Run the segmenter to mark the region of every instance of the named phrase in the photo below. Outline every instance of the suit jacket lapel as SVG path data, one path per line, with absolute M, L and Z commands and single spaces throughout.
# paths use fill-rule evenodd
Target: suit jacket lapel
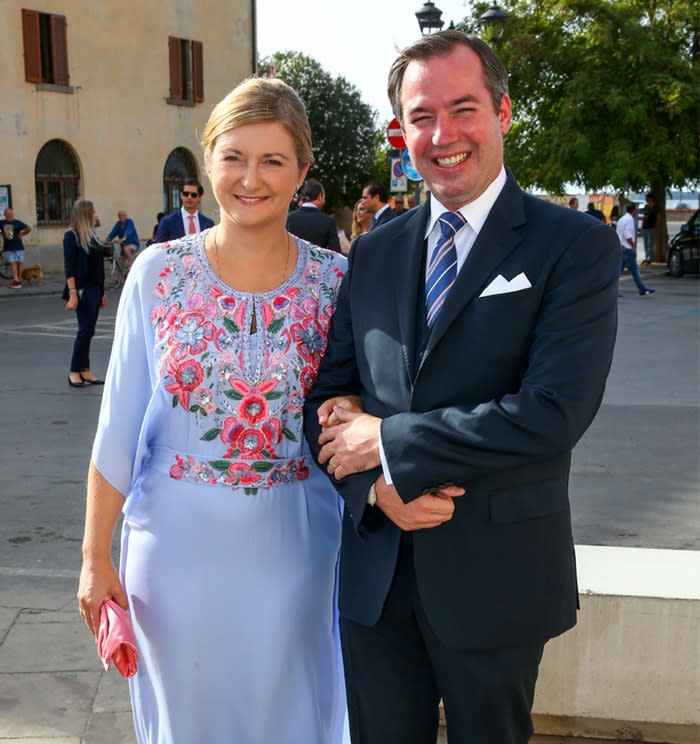
M 414 380 L 417 337 L 416 333 L 417 323 L 416 312 L 419 305 L 417 293 L 423 285 L 421 279 L 425 271 L 424 254 L 425 231 L 430 212 L 430 203 L 426 203 L 407 220 L 394 239 L 401 247 L 401 257 L 391 269 L 396 272 L 396 289 L 397 313 L 406 367 L 410 379 Z
M 476 240 L 449 293 L 432 329 L 423 358 L 424 361 L 454 320 L 467 304 L 484 289 L 488 281 L 492 279 L 496 269 L 521 241 L 521 235 L 514 229 L 525 222 L 522 192 L 509 170 L 505 186 L 493 206 Z

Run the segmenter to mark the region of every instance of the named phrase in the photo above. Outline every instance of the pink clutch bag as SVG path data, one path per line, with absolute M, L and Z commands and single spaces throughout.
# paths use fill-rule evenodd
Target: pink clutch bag
M 97 649 L 105 669 L 109 670 L 112 661 L 122 676 L 126 678 L 132 677 L 137 672 L 138 654 L 136 647 L 134 632 L 128 614 L 113 599 L 107 599 L 102 604 L 99 630 L 97 640 Z

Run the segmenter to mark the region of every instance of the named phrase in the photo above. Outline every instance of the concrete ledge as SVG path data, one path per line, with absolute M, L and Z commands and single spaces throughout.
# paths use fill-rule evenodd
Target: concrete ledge
M 595 737 L 620 741 L 662 742 L 666 744 L 698 744 L 700 740 L 700 552 L 587 546 L 576 548 L 581 601 L 578 625 L 573 630 L 547 644 L 540 672 L 533 712 L 537 734 L 563 737 Z

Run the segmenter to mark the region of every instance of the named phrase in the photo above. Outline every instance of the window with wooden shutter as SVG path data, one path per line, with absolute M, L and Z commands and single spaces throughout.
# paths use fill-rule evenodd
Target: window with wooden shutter
M 183 98 L 183 88 L 181 54 L 181 40 L 170 36 L 168 40 L 169 48 L 170 91 L 171 99 L 179 100 Z
M 196 102 L 204 102 L 203 77 L 203 42 L 191 41 L 192 53 L 192 63 L 193 97 Z
M 174 37 L 168 37 L 170 88 L 170 96 L 166 102 L 176 105 L 191 106 L 204 100 L 203 67 L 203 43 Z
M 28 82 L 36 83 L 40 90 L 58 90 L 62 92 L 73 92 L 69 87 L 67 28 L 66 16 L 44 13 L 27 9 L 22 9 L 23 44 L 24 48 L 25 78 Z
M 67 41 L 66 34 L 66 16 L 52 15 L 50 24 L 51 32 L 51 50 L 53 66 L 53 83 L 57 85 L 62 85 L 67 86 L 69 82 Z
M 42 78 L 41 59 L 41 43 L 40 38 L 39 15 L 37 11 L 22 9 L 22 20 L 25 74 L 26 81 L 34 83 L 41 82 Z

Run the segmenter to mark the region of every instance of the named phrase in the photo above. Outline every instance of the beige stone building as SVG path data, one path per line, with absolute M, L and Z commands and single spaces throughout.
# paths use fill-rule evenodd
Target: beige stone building
M 213 105 L 255 68 L 255 0 L 131 0 L 127 3 L 111 0 L 0 0 L 4 37 L 0 49 L 0 209 L 11 204 L 16 217 L 34 228 L 25 240 L 26 264 L 39 259 L 48 270 L 61 265 L 60 246 L 74 198 L 83 196 L 94 201 L 101 221 L 100 235 L 104 238 L 123 208 L 134 221 L 143 245 L 150 236 L 157 212 L 179 208 L 179 188 L 186 177 L 198 177 L 206 189 L 200 211 L 216 220 L 216 207 L 204 171 L 198 137 Z

